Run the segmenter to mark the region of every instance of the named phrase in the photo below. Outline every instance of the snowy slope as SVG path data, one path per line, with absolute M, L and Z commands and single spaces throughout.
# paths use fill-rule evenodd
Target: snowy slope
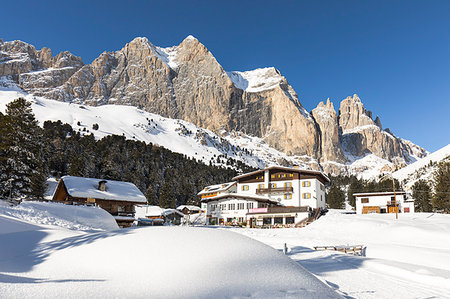
M 409 190 L 414 183 L 419 179 L 430 180 L 432 177 L 434 171 L 437 167 L 437 163 L 441 161 L 450 161 L 450 144 L 446 146 L 413 163 L 393 173 L 393 176 L 400 181 L 404 181 L 404 186 Z M 430 166 L 430 162 L 436 163 Z
M 240 161 L 250 166 L 258 168 L 274 165 L 298 165 L 304 169 L 322 170 L 317 160 L 308 156 L 290 156 L 271 147 L 265 143 L 263 138 L 247 135 L 240 132 L 228 132 L 224 131 L 219 134 L 196 126 L 186 121 L 166 118 L 153 113 L 149 113 L 131 106 L 113 105 L 103 105 L 96 107 L 56 101 L 29 95 L 24 92 L 8 79 L 3 77 L 0 81 L 0 112 L 5 112 L 6 104 L 19 97 L 23 97 L 32 102 L 32 109 L 41 125 L 47 120 L 59 120 L 70 125 L 82 134 L 93 134 L 98 139 L 111 134 L 122 135 L 129 139 L 137 140 L 155 144 L 203 162 L 226 167 L 228 158 Z M 392 167 L 392 163 L 388 161 L 371 154 L 361 157 L 353 157 L 346 152 L 348 162 L 344 164 L 328 161 L 323 166 L 330 164 L 341 170 L 342 174 L 354 174 L 361 178 L 369 179 L 377 177 L 385 166 Z M 256 86 L 265 81 L 258 74 L 263 71 L 259 71 L 254 74 L 244 76 L 251 86 Z M 173 64 L 173 49 L 165 48 L 158 48 L 159 53 L 167 56 L 166 64 Z M 272 88 L 277 85 L 271 85 L 261 85 L 260 88 Z M 93 129 L 94 124 L 100 125 L 98 130 Z M 276 72 L 276 69 L 268 68 L 269 72 Z
M 344 295 L 353 298 L 450 298 L 450 292 L 450 252 L 450 215 L 426 213 L 400 214 L 398 221 L 393 214 L 362 215 L 344 214 L 337 210 L 331 210 L 329 213 L 303 229 L 231 229 L 281 250 L 286 242 L 289 249 L 288 255 Z M 314 251 L 313 246 L 330 246 L 345 245 L 362 245 L 366 247 L 364 256 L 353 256 L 333 251 Z
M 0 293 L 3 298 L 245 298 L 341 298 L 338 294 L 298 264 L 271 247 L 238 234 L 214 229 L 183 227 L 151 227 L 121 230 L 110 232 L 84 233 L 30 223 L 0 215 L 0 227 L 9 227 L 0 234 Z

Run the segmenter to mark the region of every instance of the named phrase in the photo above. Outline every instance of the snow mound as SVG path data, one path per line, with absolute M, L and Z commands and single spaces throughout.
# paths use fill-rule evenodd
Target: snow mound
M 102 209 L 97 207 L 65 205 L 61 203 L 43 202 L 24 202 L 17 206 L 13 207 L 4 204 L 0 206 L 0 215 L 5 215 L 28 221 L 37 224 L 57 226 L 73 230 L 99 230 L 110 231 L 119 229 L 119 228 L 115 220 L 109 213 Z M 0 234 L 2 230 L 0 226 Z
M 226 231 L 208 228 L 176 227 L 148 227 L 116 231 L 112 233 L 102 233 L 74 236 L 50 242 L 41 242 L 35 246 L 39 251 L 39 257 L 45 256 L 46 258 L 27 259 L 27 256 L 36 254 L 36 249 L 21 256 L 12 256 L 7 260 L 0 254 L 0 263 L 4 263 L 10 271 L 2 278 L 6 283 L 0 284 L 0 291 L 4 297 L 21 297 L 33 294 L 33 298 L 63 297 L 80 298 L 140 298 L 144 297 L 159 298 L 287 298 L 339 298 L 339 295 L 303 268 L 277 250 L 241 235 Z M 16 261 L 22 263 L 25 259 L 32 264 L 23 271 L 14 266 Z M 17 283 L 25 280 L 42 281 L 46 283 L 23 283 L 17 289 Z M 0 234 L 0 253 L 2 248 L 2 238 L 6 239 L 11 236 Z M 12 271 L 24 273 L 19 276 Z M 31 247 L 25 243 L 21 247 Z

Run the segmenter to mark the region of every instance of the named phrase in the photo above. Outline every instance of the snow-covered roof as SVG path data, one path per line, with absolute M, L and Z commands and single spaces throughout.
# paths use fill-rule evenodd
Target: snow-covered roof
M 222 192 L 227 190 L 232 186 L 236 184 L 236 182 L 226 182 L 228 183 L 224 183 L 215 185 L 211 185 L 206 187 L 197 194 L 197 195 L 201 195 L 214 192 Z
M 186 216 L 181 212 L 176 209 L 165 209 L 162 214 L 164 216 L 166 216 L 172 214 L 177 214 L 181 216 L 182 217 Z
M 176 209 L 165 209 L 158 206 L 149 206 L 147 207 L 147 211 L 144 216 L 151 217 L 166 216 L 173 213 L 179 214 L 180 216 L 184 217 L 185 215 Z
M 276 204 L 278 204 L 278 202 L 269 198 L 264 196 L 254 195 L 250 195 L 242 193 L 227 193 L 223 194 L 220 194 L 216 196 L 213 197 L 203 198 L 202 201 L 203 202 L 217 201 L 223 199 L 232 198 L 236 198 L 246 200 L 254 200 L 260 202 Z
M 144 195 L 133 183 L 110 180 L 105 180 L 93 178 L 89 178 L 70 176 L 63 176 L 61 179 L 63 182 L 69 195 L 73 197 L 86 198 L 90 197 L 91 198 L 109 200 L 135 202 L 144 203 L 147 201 Z M 106 190 L 102 191 L 98 188 L 101 181 L 106 181 Z
M 146 206 L 146 211 L 145 216 L 153 217 L 162 216 L 164 209 L 158 206 L 148 206 L 147 208 Z
M 177 207 L 177 210 L 181 211 L 182 210 L 185 208 L 186 208 L 191 211 L 200 211 L 201 209 L 200 207 L 192 205 L 179 205 L 181 206 Z

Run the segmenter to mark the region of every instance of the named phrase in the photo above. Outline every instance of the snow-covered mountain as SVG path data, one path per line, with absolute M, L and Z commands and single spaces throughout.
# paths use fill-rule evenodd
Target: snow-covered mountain
M 428 181 L 433 180 L 433 175 L 438 166 L 439 162 L 450 162 L 450 143 L 448 145 L 411 164 L 393 173 L 393 176 L 400 181 L 403 182 L 403 185 L 406 190 L 410 190 L 413 185 L 417 181 L 421 179 Z
M 282 74 L 272 67 L 242 72 L 226 72 L 208 49 L 193 36 L 188 36 L 179 45 L 166 48 L 155 46 L 146 38 L 136 38 L 116 52 L 104 52 L 90 64 L 83 64 L 80 58 L 66 51 L 53 57 L 50 48 L 36 50 L 33 46 L 21 41 L 4 42 L 0 40 L 0 78 L 43 103 L 46 99 L 81 105 L 86 108 L 85 112 L 96 106 L 120 105 L 136 107 L 149 113 L 148 118 L 157 119 L 156 115 L 182 123 L 181 119 L 196 127 L 199 133 L 195 138 L 212 138 L 202 142 L 216 148 L 232 146 L 238 152 L 241 147 L 248 150 L 235 157 L 253 166 L 257 166 L 264 162 L 286 165 L 297 164 L 335 174 L 355 173 L 361 176 L 376 176 L 382 171 L 393 171 L 427 155 L 424 149 L 410 142 L 394 136 L 390 131 L 382 129 L 380 118 L 372 119 L 372 113 L 366 109 L 357 95 L 343 99 L 337 112 L 329 100 L 325 106 L 322 102 L 312 112 L 308 112 L 302 105 L 297 94 Z M 181 144 L 176 145 L 152 137 L 145 136 L 138 137 L 139 133 L 129 129 L 123 134 L 142 140 L 155 142 L 175 151 L 198 157 L 199 149 L 180 149 Z M 228 155 L 228 150 L 220 149 L 212 154 L 202 153 L 209 162 L 215 155 Z M 106 126 L 110 132 L 120 131 L 123 124 L 110 122 Z M 144 122 L 130 124 L 149 129 L 151 124 Z M 249 150 L 256 157 L 240 158 L 248 155 Z M 47 104 L 57 110 L 56 104 Z M 110 128 L 115 125 L 119 127 L 115 131 Z

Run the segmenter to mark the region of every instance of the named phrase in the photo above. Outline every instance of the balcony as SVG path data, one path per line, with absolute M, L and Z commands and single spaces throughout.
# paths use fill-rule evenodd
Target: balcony
M 265 194 L 282 193 L 292 193 L 293 191 L 293 187 L 280 187 L 278 188 L 260 188 L 256 189 L 256 194 Z

